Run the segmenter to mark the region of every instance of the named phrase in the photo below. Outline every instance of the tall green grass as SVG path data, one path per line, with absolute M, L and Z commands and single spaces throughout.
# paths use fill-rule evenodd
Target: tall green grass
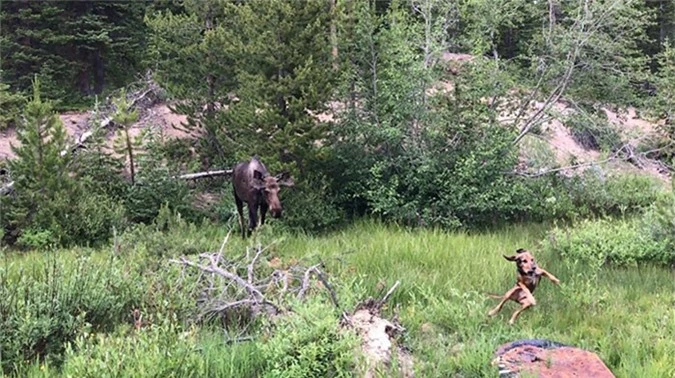
M 495 368 L 488 365 L 494 351 L 499 344 L 523 338 L 546 338 L 596 351 L 618 377 L 675 377 L 675 273 L 671 270 L 650 266 L 624 269 L 610 268 L 599 269 L 579 263 L 561 260 L 558 256 L 539 247 L 546 228 L 539 226 L 517 226 L 494 232 L 475 234 L 420 230 L 413 231 L 367 222 L 328 237 L 292 239 L 284 243 L 279 253 L 288 258 L 302 256 L 325 260 L 333 272 L 341 277 L 342 291 L 361 290 L 368 295 L 382 295 L 397 279 L 402 282 L 390 301 L 390 306 L 400 305 L 400 319 L 408 329 L 409 341 L 413 349 L 419 376 L 430 377 L 462 376 L 466 377 L 495 376 Z M 484 293 L 502 294 L 514 284 L 516 274 L 514 264 L 503 259 L 502 254 L 510 254 L 520 247 L 533 251 L 539 263 L 562 281 L 559 288 L 544 279 L 535 293 L 538 305 L 522 314 L 513 328 L 507 325 L 508 318 L 518 305 L 510 302 L 494 319 L 485 315 L 498 302 Z
M 349 310 L 360 300 L 370 296 L 381 297 L 396 280 L 402 282 L 384 310 L 390 316 L 396 312 L 407 331 L 405 341 L 415 357 L 416 377 L 494 377 L 497 369 L 489 365 L 494 351 L 500 344 L 523 338 L 545 338 L 582 347 L 597 352 L 617 377 L 675 377 L 675 274 L 670 270 L 656 267 L 604 268 L 566 260 L 540 247 L 548 228 L 536 225 L 511 227 L 496 231 L 476 233 L 448 233 L 437 230 L 414 230 L 367 221 L 328 235 L 314 237 L 276 233 L 274 222 L 260 230 L 252 239 L 243 240 L 233 233 L 225 253 L 229 258 L 245 254 L 246 246 L 276 242 L 264 256 L 267 260 L 278 258 L 283 266 L 301 262 L 308 265 L 323 261 L 337 292 L 342 309 Z M 200 371 L 224 374 L 229 371 L 245 376 L 274 376 L 270 366 L 284 366 L 283 350 L 276 347 L 268 332 L 289 335 L 289 329 L 276 330 L 266 327 L 250 345 L 233 346 L 217 342 L 219 336 L 190 338 L 193 347 L 179 347 L 189 361 L 198 361 L 194 355 L 210 358 Z M 144 258 L 135 260 L 155 269 L 153 281 L 176 280 L 177 274 L 158 262 L 172 255 L 218 249 L 227 228 L 206 227 L 200 228 L 180 228 L 164 234 L 138 232 L 133 238 L 122 238 L 121 244 L 131 260 L 136 252 Z M 538 305 L 523 313 L 514 326 L 507 326 L 508 318 L 517 307 L 516 303 L 508 303 L 498 316 L 490 319 L 486 314 L 497 302 L 485 293 L 502 294 L 514 284 L 516 267 L 501 256 L 513 253 L 518 247 L 532 250 L 539 263 L 562 281 L 559 288 L 544 279 L 535 293 Z M 326 328 L 326 319 L 333 316 L 337 322 L 339 311 L 332 311 L 326 292 L 317 290 L 310 310 L 300 311 L 302 322 L 293 324 L 311 340 L 322 340 L 311 331 L 319 324 Z M 156 334 L 144 336 L 147 351 L 133 349 L 140 336 L 118 330 L 103 340 L 117 349 L 133 351 L 133 361 L 171 361 L 171 356 L 159 358 L 151 347 Z M 100 353 L 91 345 L 73 349 L 65 357 L 64 368 L 101 363 Z M 44 255 L 31 254 L 23 257 L 8 257 L 13 267 L 39 264 Z M 46 368 L 52 376 L 58 376 L 60 368 L 34 365 L 29 375 L 39 376 Z M 311 355 L 317 351 L 298 350 L 293 364 L 311 363 L 296 356 Z M 165 349 L 182 342 L 170 339 Z M 178 334 L 186 330 L 169 328 L 167 332 Z M 318 345 L 329 350 L 334 347 L 322 341 Z M 72 259 L 76 252 L 64 253 L 64 259 Z M 93 254 L 106 256 L 110 250 Z M 173 376 L 182 376 L 179 369 Z M 299 371 L 311 366 L 301 365 Z M 105 268 L 98 274 L 107 275 Z

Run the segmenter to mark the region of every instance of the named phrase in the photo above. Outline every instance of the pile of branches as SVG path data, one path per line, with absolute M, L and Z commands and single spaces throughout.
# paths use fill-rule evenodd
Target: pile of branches
M 292 295 L 303 300 L 312 286 L 312 277 L 316 277 L 321 282 L 321 286 L 327 290 L 334 305 L 339 308 L 336 294 L 325 273 L 322 269 L 323 263 L 307 267 L 296 265 L 284 269 L 280 267 L 272 268 L 270 263 L 262 264 L 264 254 L 275 242 L 264 248 L 260 245 L 252 248 L 247 248 L 245 256 L 233 259 L 224 256 L 225 247 L 230 237 L 229 233 L 218 252 L 200 253 L 195 261 L 184 256 L 170 261 L 184 267 L 199 272 L 198 281 L 204 288 L 198 300 L 200 309 L 197 322 L 215 318 L 229 319 L 233 316 L 239 316 L 244 313 L 251 317 L 256 317 L 261 315 L 274 317 L 289 312 L 290 308 L 280 303 L 283 296 Z
M 398 280 L 381 299 L 369 298 L 360 303 L 351 311 L 346 311 L 341 308 L 336 292 L 331 284 L 325 271 L 323 262 L 307 267 L 296 265 L 284 268 L 275 267 L 274 260 L 268 262 L 264 255 L 274 243 L 265 247 L 260 246 L 247 248 L 245 256 L 231 257 L 224 254 L 230 234 L 227 235 L 218 252 L 203 253 L 191 259 L 184 256 L 170 261 L 183 266 L 183 274 L 188 270 L 198 274 L 197 279 L 202 288 L 197 302 L 200 309 L 196 321 L 220 320 L 226 325 L 236 324 L 240 326 L 248 325 L 261 316 L 273 320 L 277 317 L 286 315 L 292 312 L 291 308 L 283 302 L 290 296 L 301 300 L 305 299 L 309 292 L 325 291 L 339 314 L 336 320 L 343 328 L 352 330 L 362 339 L 361 350 L 370 365 L 366 376 L 373 377 L 379 366 L 391 367 L 394 359 L 399 362 L 398 366 L 403 377 L 412 377 L 412 358 L 409 351 L 398 345 L 397 340 L 405 332 L 405 328 L 399 323 L 396 314 L 390 321 L 382 315 L 382 309 L 400 284 Z M 228 340 L 228 342 L 248 341 L 253 339 L 245 334 L 247 326 L 238 337 Z

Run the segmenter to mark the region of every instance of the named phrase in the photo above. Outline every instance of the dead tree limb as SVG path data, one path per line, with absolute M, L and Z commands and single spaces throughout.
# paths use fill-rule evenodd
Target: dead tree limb
M 328 290 L 332 301 L 334 305 L 337 309 L 340 309 L 340 306 L 337 297 L 336 293 L 332 286 L 327 279 L 325 275 L 321 270 L 317 268 L 315 271 L 319 279 L 327 290 Z
M 628 145 L 624 145 L 606 159 L 584 163 L 549 169 L 534 173 L 518 172 L 508 172 L 509 175 L 531 178 L 535 178 L 562 171 L 571 170 L 588 167 L 605 164 L 617 160 L 628 161 L 635 158 L 631 151 Z M 621 156 L 625 152 L 629 152 L 629 156 Z
M 194 180 L 211 177 L 227 177 L 232 175 L 232 169 L 224 170 L 207 171 L 188 174 L 184 174 L 182 175 L 176 176 L 176 178 L 186 180 Z
M 263 294 L 255 287 L 237 275 L 227 271 L 217 266 L 216 265 L 215 259 L 211 258 L 211 264 L 208 266 L 199 264 L 191 261 L 182 256 L 180 260 L 171 260 L 173 262 L 190 266 L 201 270 L 205 272 L 217 274 L 234 282 L 246 290 L 251 295 L 260 301 L 264 300 Z
M 298 291 L 297 298 L 299 299 L 303 299 L 305 294 L 309 287 L 311 275 L 311 273 L 315 271 L 320 265 L 321 264 L 318 264 L 311 267 L 306 270 L 303 276 L 302 285 L 299 292 Z
M 303 299 L 309 287 L 311 274 L 314 273 L 328 291 L 332 302 L 337 309 L 341 309 L 337 298 L 337 294 L 323 272 L 318 268 L 324 264 L 320 263 L 313 266 L 307 269 L 304 274 L 301 288 L 297 295 L 297 299 Z
M 61 152 L 61 157 L 68 153 L 73 153 L 81 148 L 86 148 L 86 144 L 88 141 L 94 134 L 94 129 L 106 129 L 114 124 L 112 115 L 107 115 L 96 125 L 95 125 L 78 137 L 74 144 Z M 138 103 L 148 97 L 152 93 L 156 92 L 160 89 L 153 83 L 149 74 L 148 73 L 145 85 L 149 87 L 148 89 L 137 95 L 134 95 L 126 110 L 129 111 L 137 107 Z
M 257 251 L 250 264 L 249 264 L 247 269 L 248 273 L 248 282 L 252 284 L 254 281 L 254 267 L 256 262 L 260 256 L 262 254 L 263 250 L 259 245 L 256 249 Z
M 400 282 L 398 279 L 395 284 L 390 288 L 383 298 L 379 301 L 379 305 L 380 307 L 384 305 L 388 300 L 393 293 L 400 284 Z

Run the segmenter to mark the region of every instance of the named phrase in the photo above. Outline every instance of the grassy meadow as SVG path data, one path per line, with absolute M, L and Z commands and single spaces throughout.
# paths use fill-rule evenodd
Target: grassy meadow
M 315 237 L 280 234 L 267 225 L 251 240 L 232 237 L 225 249 L 227 257 L 244 253 L 246 246 L 258 242 L 265 246 L 275 241 L 263 257 L 268 261 L 277 258 L 284 264 L 299 262 L 308 265 L 323 261 L 344 310 L 350 310 L 357 302 L 369 296 L 380 297 L 399 279 L 400 284 L 386 306 L 387 316 L 397 310 L 400 322 L 406 329 L 405 342 L 415 357 L 416 377 L 496 377 L 496 369 L 489 364 L 497 345 L 522 338 L 546 338 L 595 351 L 618 377 L 675 377 L 675 272 L 655 267 L 595 269 L 581 262 L 567 261 L 539 247 L 548 227 L 540 225 L 514 226 L 496 231 L 469 233 L 406 229 L 365 220 L 344 230 Z M 219 328 L 188 325 L 182 320 L 192 311 L 197 295 L 193 280 L 167 259 L 181 255 L 217 250 L 226 234 L 226 228 L 182 226 L 165 233 L 145 230 L 122 236 L 116 245 L 100 250 L 81 249 L 48 253 L 4 254 L 0 268 L 3 299 L 15 301 L 0 308 L 3 313 L 27 311 L 31 301 L 56 303 L 87 310 L 85 328 L 70 344 L 46 362 L 17 365 L 12 371 L 23 376 L 262 376 L 293 376 L 280 370 L 272 356 L 284 356 L 283 341 L 269 336 L 266 325 L 254 324 L 254 341 L 230 344 Z M 490 318 L 485 314 L 498 302 L 485 293 L 502 294 L 515 280 L 515 266 L 501 257 L 521 247 L 533 251 L 540 265 L 562 280 L 559 288 L 543 278 L 535 294 L 539 305 L 523 313 L 514 326 L 506 324 L 517 305 L 509 302 L 498 316 Z M 293 305 L 301 320 L 284 322 L 275 329 L 287 339 L 306 332 L 328 333 L 338 318 L 326 292 L 317 290 L 307 303 Z M 139 306 L 150 324 L 137 333 L 133 332 L 129 312 Z M 346 356 L 344 350 L 355 345 L 353 338 L 331 349 L 331 356 Z M 352 376 L 349 371 L 334 376 Z M 33 313 L 50 312 L 48 308 Z M 46 327 L 37 326 L 35 333 Z

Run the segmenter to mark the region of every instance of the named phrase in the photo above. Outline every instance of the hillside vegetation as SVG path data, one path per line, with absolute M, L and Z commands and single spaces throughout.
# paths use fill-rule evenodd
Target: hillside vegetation
M 0 304 L 0 364 L 5 374 L 21 376 L 257 376 L 274 377 L 380 375 L 425 376 L 493 376 L 492 353 L 499 344 L 518 338 L 548 338 L 596 351 L 618 377 L 673 377 L 673 292 L 675 257 L 675 195 L 672 191 L 675 99 L 675 6 L 672 1 L 632 0 L 567 1 L 421 0 L 364 1 L 342 0 L 156 0 L 140 2 L 61 1 L 57 2 L 2 2 L 0 10 L 0 291 L 6 301 Z M 296 186 L 280 190 L 284 218 L 268 220 L 249 240 L 240 238 L 229 176 L 184 180 L 185 173 L 224 170 L 257 155 L 273 173 L 290 172 Z M 485 315 L 494 302 L 486 293 L 503 293 L 514 280 L 515 268 L 500 255 L 526 247 L 563 282 L 559 288 L 545 283 L 537 290 L 538 307 L 526 311 L 514 328 L 506 326 L 506 311 L 493 320 Z M 391 332 L 382 341 L 396 357 L 377 375 L 353 317 L 361 308 L 376 311 Z

